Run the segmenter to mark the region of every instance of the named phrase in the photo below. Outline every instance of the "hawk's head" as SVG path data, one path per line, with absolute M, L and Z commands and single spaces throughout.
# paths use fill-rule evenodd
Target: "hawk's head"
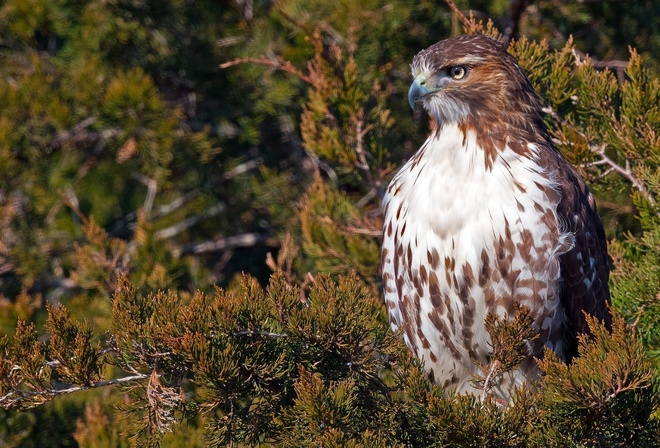
M 422 51 L 415 56 L 411 67 L 414 80 L 409 90 L 408 98 L 413 109 L 416 102 L 422 102 L 424 107 L 440 125 L 447 123 L 465 124 L 469 120 L 478 125 L 483 122 L 492 122 L 503 119 L 506 115 L 508 120 L 531 122 L 528 113 L 538 117 L 539 104 L 538 99 L 525 73 L 518 65 L 514 57 L 508 54 L 501 43 L 483 35 L 474 34 L 454 37 L 441 41 Z

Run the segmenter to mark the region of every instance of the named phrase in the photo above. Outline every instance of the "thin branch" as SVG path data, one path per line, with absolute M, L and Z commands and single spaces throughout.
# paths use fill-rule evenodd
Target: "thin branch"
M 86 118 L 76 125 L 69 130 L 58 133 L 50 142 L 48 146 L 54 149 L 61 147 L 66 141 L 74 140 L 77 136 L 79 139 L 82 133 L 84 138 L 88 137 L 89 133 L 84 133 L 85 129 L 93 124 L 97 121 L 96 117 L 91 116 Z
M 316 169 L 319 169 L 326 173 L 331 182 L 336 185 L 339 183 L 338 177 L 335 171 L 330 165 L 318 158 L 318 156 L 311 151 L 306 151 L 306 155 L 309 157 L 313 164 Z
M 603 165 L 608 163 L 604 160 L 596 160 L 598 161 L 594 161 L 585 163 L 578 165 L 579 168 L 587 168 Z
M 313 79 L 295 67 L 291 62 L 287 61 L 280 57 L 277 57 L 277 60 L 273 60 L 264 58 L 239 58 L 220 64 L 220 68 L 225 69 L 239 64 L 250 63 L 268 66 L 292 74 L 308 84 L 313 84 Z
M 603 61 L 595 59 L 584 53 L 574 48 L 573 50 L 573 54 L 578 62 L 582 62 L 588 58 L 591 65 L 596 68 L 613 70 L 616 74 L 619 85 L 623 84 L 625 80 L 625 71 L 628 67 L 629 64 L 628 61 L 622 60 L 615 60 Z
M 598 178 L 601 179 L 607 177 L 610 173 L 614 172 L 614 168 L 610 167 L 611 168 L 606 169 L 603 173 L 599 174 Z
M 609 169 L 618 173 L 628 180 L 634 188 L 638 190 L 650 203 L 655 204 L 656 202 L 653 196 L 649 193 L 644 184 L 644 183 L 634 176 L 631 169 L 629 160 L 625 159 L 625 167 L 622 167 L 605 154 L 605 145 L 595 146 L 590 145 L 590 150 L 595 153 L 610 167 Z
M 229 180 L 237 176 L 245 173 L 259 166 L 263 163 L 263 159 L 257 158 L 258 159 L 251 160 L 241 164 L 224 173 L 223 177 L 225 180 Z
M 140 173 L 134 173 L 133 176 L 135 178 L 145 185 L 148 189 L 143 208 L 144 213 L 148 216 L 150 215 L 158 186 L 157 181 L 144 175 Z
M 85 225 L 89 224 L 87 217 L 81 212 L 76 204 L 72 202 L 68 195 L 63 192 L 59 192 L 60 199 L 62 203 L 72 211 L 81 221 Z
M 234 336 L 242 336 L 246 335 L 249 336 L 256 336 L 256 335 L 269 337 L 274 338 L 282 338 L 287 337 L 287 334 L 281 334 L 263 331 L 256 331 L 244 330 L 246 331 L 241 331 L 233 333 Z
M 509 23 L 505 30 L 503 34 L 504 40 L 504 44 L 508 45 L 512 38 L 517 38 L 519 30 L 520 22 L 522 16 L 527 6 L 527 0 L 512 0 L 509 18 Z
M 447 4 L 454 14 L 456 14 L 466 30 L 471 28 L 472 24 L 468 18 L 461 12 L 452 0 L 445 0 L 446 5 Z
M 52 149 L 60 149 L 65 143 L 80 144 L 87 144 L 99 141 L 104 141 L 121 135 L 123 131 L 119 128 L 110 128 L 99 131 L 88 131 L 87 128 L 97 122 L 96 117 L 88 117 L 73 127 L 69 130 L 61 132 L 51 139 L 47 146 Z
M 184 206 L 201 195 L 201 191 L 197 189 L 186 193 L 182 196 L 174 200 L 167 204 L 162 205 L 155 208 L 151 216 L 151 220 L 159 219 L 172 213 Z M 110 236 L 116 236 L 127 230 L 134 230 L 138 212 L 134 211 L 127 214 L 114 224 L 108 234 Z
M 375 230 L 369 229 L 359 228 L 352 226 L 340 226 L 340 229 L 353 234 L 357 234 L 380 238 L 383 234 L 382 230 Z
M 153 215 L 154 218 L 159 218 L 167 215 L 175 211 L 184 205 L 197 198 L 201 194 L 201 190 L 193 190 L 167 204 L 165 204 L 156 208 Z
M 85 386 L 75 386 L 63 389 L 49 389 L 33 391 L 28 391 L 14 390 L 9 392 L 0 398 L 0 405 L 7 410 L 14 406 L 20 401 L 29 398 L 43 396 L 51 398 L 58 396 L 75 392 L 120 384 L 129 382 L 138 381 L 149 378 L 148 374 L 138 374 L 130 376 L 107 381 L 103 381 Z
M 361 228 L 353 226 L 347 225 L 337 225 L 330 217 L 326 216 L 326 217 L 321 218 L 321 221 L 328 224 L 337 226 L 338 230 L 353 234 L 357 234 L 370 236 L 379 238 L 382 237 L 382 230 L 375 230 L 367 228 Z
M 89 132 L 85 129 L 97 122 L 96 117 L 88 117 L 76 125 L 71 130 L 60 132 L 50 141 L 47 146 L 52 149 L 59 149 L 66 143 L 71 143 L 80 145 L 96 143 L 93 151 L 80 167 L 73 182 L 77 182 L 84 178 L 95 164 L 105 148 L 108 139 L 120 136 L 123 130 L 117 128 L 111 128 L 96 132 Z M 62 206 L 62 201 L 57 201 L 51 208 L 46 218 L 47 222 L 52 223 Z
M 485 402 L 489 392 L 492 388 L 491 383 L 495 379 L 495 375 L 499 372 L 501 365 L 500 360 L 495 360 L 492 364 L 488 374 L 484 380 L 484 384 L 482 396 L 482 402 Z
M 369 184 L 375 187 L 370 169 L 363 146 L 364 137 L 372 128 L 370 125 L 363 129 L 363 121 L 362 117 L 363 113 L 361 109 L 356 125 L 356 145 L 355 149 L 358 160 L 356 166 L 364 172 Z
M 356 203 L 357 207 L 358 207 L 362 208 L 378 195 L 378 188 L 373 188 L 368 191 L 366 195 L 365 195 Z
M 218 39 L 215 43 L 216 47 L 222 48 L 236 45 L 244 41 L 246 37 L 240 36 L 230 36 L 220 39 Z
M 175 249 L 173 254 L 177 255 L 198 254 L 204 253 L 217 252 L 240 247 L 253 247 L 259 245 L 263 245 L 271 247 L 280 247 L 280 240 L 268 234 L 252 233 L 245 233 L 212 241 L 208 241 L 201 243 L 189 245 L 185 245 Z
M 606 154 L 607 145 L 596 145 L 589 143 L 589 150 L 593 153 L 598 155 L 599 160 L 590 163 L 592 166 L 599 165 L 606 165 L 609 167 L 607 171 L 612 171 L 616 172 L 629 181 L 634 189 L 640 192 L 650 204 L 655 204 L 656 200 L 648 190 L 643 182 L 635 176 L 631 169 L 629 160 L 625 158 L 625 168 L 620 165 Z M 558 124 L 567 125 L 566 121 L 556 113 L 551 106 L 541 108 L 543 112 L 551 116 Z M 587 143 L 590 139 L 582 132 L 575 128 L 574 129 Z M 563 143 L 560 141 L 557 143 Z
M 199 214 L 186 219 L 176 224 L 161 230 L 155 233 L 155 238 L 158 240 L 169 239 L 190 228 L 197 224 L 203 220 L 213 217 L 225 211 L 227 205 L 223 202 L 219 202 L 202 213 Z
M 219 260 L 215 263 L 208 276 L 207 280 L 209 284 L 216 284 L 221 283 L 222 280 L 225 279 L 223 271 L 228 264 L 234 256 L 234 250 L 230 248 L 223 251 L 221 255 Z
M 201 195 L 201 190 L 193 190 L 167 204 L 162 205 L 155 208 L 150 216 L 152 220 L 158 219 L 174 212 L 195 199 Z M 137 173 L 133 176 L 147 186 L 148 190 L 143 209 L 148 215 L 152 209 L 157 189 L 157 182 L 141 174 Z M 226 172 L 223 176 L 224 180 L 229 180 L 259 166 L 264 162 L 260 157 L 246 162 L 239 165 Z M 208 210 L 204 213 L 195 217 L 189 218 L 193 220 L 180 223 L 183 227 L 175 229 L 172 227 L 160 231 L 175 232 L 171 235 L 165 232 L 161 238 L 165 239 L 175 235 L 201 220 L 215 215 L 224 210 L 216 211 L 212 207 L 210 216 Z M 135 227 L 135 222 L 137 218 L 137 212 L 130 212 L 113 225 L 110 235 L 116 235 L 127 229 L 132 231 Z

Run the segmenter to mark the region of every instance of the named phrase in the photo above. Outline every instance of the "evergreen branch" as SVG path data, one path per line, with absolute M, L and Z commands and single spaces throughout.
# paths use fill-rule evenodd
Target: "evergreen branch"
M 313 84 L 313 79 L 295 67 L 291 62 L 287 61 L 278 56 L 276 61 L 264 58 L 253 58 L 249 57 L 247 58 L 239 58 L 220 64 L 220 68 L 225 69 L 239 64 L 250 63 L 268 66 L 294 75 L 303 81 L 309 84 Z
M 245 233 L 212 241 L 208 241 L 201 243 L 181 246 L 173 251 L 178 256 L 182 255 L 197 254 L 222 251 L 240 247 L 252 247 L 261 244 L 272 247 L 278 247 L 280 244 L 280 240 L 268 234 L 252 233 Z
M 625 158 L 625 166 L 620 165 L 606 154 L 607 145 L 597 145 L 589 143 L 589 151 L 599 156 L 599 160 L 584 165 L 587 166 L 608 165 L 608 172 L 616 172 L 629 181 L 634 189 L 641 193 L 648 202 L 652 204 L 656 203 L 654 196 L 648 190 L 643 182 L 635 176 L 631 168 L 629 160 Z M 542 112 L 548 114 L 554 121 L 563 126 L 569 125 L 551 106 L 541 108 Z M 580 130 L 572 126 L 576 133 L 588 143 L 590 139 Z M 557 143 L 563 143 L 560 141 Z

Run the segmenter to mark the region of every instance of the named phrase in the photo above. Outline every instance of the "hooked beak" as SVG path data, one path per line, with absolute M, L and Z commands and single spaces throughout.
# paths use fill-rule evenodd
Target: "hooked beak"
M 422 101 L 423 97 L 430 93 L 429 89 L 425 87 L 426 78 L 420 74 L 415 79 L 411 85 L 409 89 L 408 96 L 409 103 L 412 109 L 415 110 L 415 102 Z

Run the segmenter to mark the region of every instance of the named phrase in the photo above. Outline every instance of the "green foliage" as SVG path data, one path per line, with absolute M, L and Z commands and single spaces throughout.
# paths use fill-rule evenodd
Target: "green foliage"
M 207 443 L 212 446 L 274 444 L 285 446 L 352 446 L 366 441 L 374 446 L 626 446 L 642 446 L 660 435 L 660 425 L 651 415 L 660 408 L 654 383 L 657 372 L 645 357 L 642 345 L 620 318 L 615 320 L 612 334 L 591 318 L 592 337 L 580 337 L 580 357 L 569 367 L 548 351 L 540 364 L 545 374 L 537 390 L 521 388 L 507 407 L 472 396 L 446 396 L 441 388 L 428 384 L 422 367 L 390 330 L 381 305 L 356 276 L 342 277 L 335 283 L 326 276 L 319 276 L 308 291 L 287 283 L 283 274 L 274 274 L 266 290 L 246 276 L 234 290 L 220 290 L 183 300 L 175 294 L 160 292 L 144 296 L 125 279 L 121 279 L 114 297 L 113 320 L 116 324 L 107 341 L 110 357 L 99 357 L 100 345 L 92 339 L 88 326 L 71 318 L 61 307 L 50 307 L 46 330 L 51 342 L 39 342 L 33 328 L 20 324 L 13 339 L 1 342 L 4 353 L 2 392 L 12 397 L 2 402 L 5 407 L 34 406 L 66 391 L 55 387 L 55 377 L 76 389 L 123 382 L 130 391 L 130 401 L 121 406 L 130 423 L 124 429 L 140 444 L 154 444 L 202 411 Z M 117 439 L 116 433 L 94 430 L 92 426 L 109 419 L 96 404 L 86 408 L 86 426 L 78 426 L 77 439 L 88 444 L 95 438 L 105 444 Z M 493 331 L 528 338 L 529 324 L 522 311 L 514 326 L 494 323 Z M 98 376 L 100 361 L 116 365 L 111 382 Z M 7 374 L 8 368 L 20 371 L 20 375 Z
M 355 270 L 366 279 L 375 279 L 380 253 L 380 249 L 373 239 L 366 239 L 360 229 L 370 226 L 362 226 L 363 222 L 355 205 L 345 195 L 319 179 L 309 188 L 300 208 L 300 219 L 304 250 L 314 261 L 313 271 L 337 274 Z
M 660 290 L 660 234 L 656 228 L 645 233 L 640 240 L 629 239 L 623 242 L 618 242 L 610 246 L 610 252 L 616 264 L 617 268 L 613 274 L 612 300 L 614 308 L 620 311 L 627 321 L 634 322 L 637 331 L 648 350 L 648 354 L 658 367 L 660 363 L 660 302 L 657 295 Z
M 542 97 L 544 118 L 558 147 L 593 184 L 611 243 L 613 307 L 632 328 L 620 324 L 612 337 L 597 331 L 596 339 L 581 341 L 585 360 L 567 367 L 547 356 L 547 375 L 537 389 L 521 390 L 509 407 L 453 395 L 429 384 L 420 365 L 389 329 L 379 295 L 380 195 L 398 166 L 418 148 L 427 133 L 427 120 L 411 113 L 406 100 L 410 61 L 417 51 L 460 30 L 460 19 L 443 5 L 433 1 L 261 2 L 94 0 L 7 0 L 0 5 L 0 267 L 0 399 L 11 410 L 0 413 L 0 445 L 13 446 L 251 445 L 318 446 L 646 446 L 658 435 L 656 394 L 649 381 L 660 364 L 660 243 L 657 200 L 660 195 L 660 86 L 657 78 L 658 16 L 654 2 L 536 2 L 521 13 L 520 36 L 509 45 Z M 476 381 L 516 366 L 523 341 L 534 339 L 522 309 L 511 322 L 493 318 L 488 325 L 496 354 Z M 508 33 L 511 1 L 455 1 L 459 8 L 496 21 L 471 25 L 496 38 Z M 613 379 L 632 386 L 611 399 Z M 263 289 L 271 271 L 278 272 Z
M 57 371 L 61 381 L 88 386 L 98 382 L 101 375 L 102 355 L 103 351 L 99 342 L 94 345 L 92 327 L 88 321 L 78 322 L 70 318 L 68 311 L 61 305 L 55 307 L 48 307 L 48 320 L 46 324 L 46 330 L 50 335 L 50 342 L 48 346 L 48 354 L 53 363 L 57 363 Z
M 545 374 L 541 384 L 545 392 L 543 398 L 551 428 L 547 433 L 552 443 L 561 446 L 649 446 L 656 441 L 659 428 L 657 419 L 649 421 L 650 415 L 658 409 L 657 372 L 646 358 L 644 348 L 639 341 L 630 337 L 629 331 L 622 318 L 614 319 L 611 335 L 604 325 L 590 316 L 587 320 L 594 337 L 579 336 L 579 355 L 570 366 L 565 365 L 550 351 L 546 349 L 545 358 L 540 365 Z

